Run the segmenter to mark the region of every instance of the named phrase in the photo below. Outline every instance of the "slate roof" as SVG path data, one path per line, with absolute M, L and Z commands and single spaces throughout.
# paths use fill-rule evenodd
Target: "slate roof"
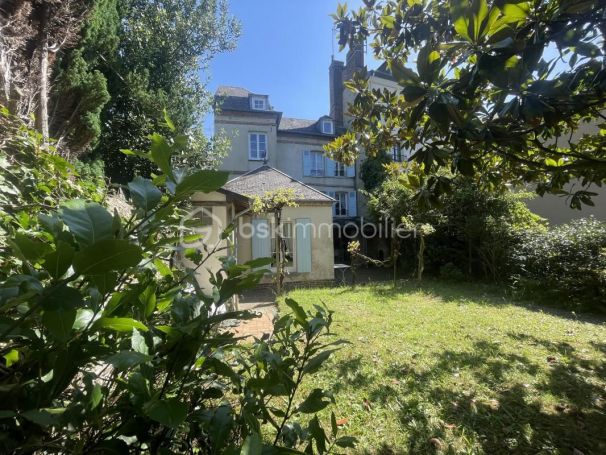
M 303 134 L 322 134 L 319 129 L 319 120 L 312 120 L 289 118 L 283 117 L 279 127 L 279 132 L 285 132 Z
M 251 92 L 246 89 L 238 87 L 222 86 L 217 89 L 215 96 L 215 104 L 218 109 L 225 111 L 249 112 L 257 114 L 270 114 L 279 115 L 279 126 L 278 131 L 282 133 L 312 135 L 332 138 L 333 136 L 321 132 L 320 127 L 320 121 L 324 118 L 331 118 L 326 116 L 313 120 L 298 119 L 282 117 L 282 113 L 272 110 L 262 111 L 250 109 L 250 96 L 266 96 Z
M 281 188 L 290 188 L 294 190 L 297 202 L 321 202 L 330 203 L 335 201 L 332 198 L 317 190 L 268 165 L 264 165 L 258 168 L 231 180 L 224 185 L 223 189 L 234 194 L 247 197 L 254 196 L 263 196 L 265 192 L 272 191 Z
M 261 111 L 251 109 L 250 102 L 250 95 L 265 96 L 267 95 L 256 94 L 244 88 L 227 86 L 219 86 L 215 95 L 215 106 L 220 109 L 226 111 L 240 111 L 260 113 L 266 113 L 279 114 L 278 112 L 273 110 Z
M 395 81 L 395 79 L 393 75 L 389 69 L 386 62 L 382 64 L 375 70 L 370 71 L 370 74 L 384 79 Z

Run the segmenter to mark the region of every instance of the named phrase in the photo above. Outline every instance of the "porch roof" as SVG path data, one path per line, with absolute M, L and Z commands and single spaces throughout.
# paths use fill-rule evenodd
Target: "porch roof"
M 279 170 L 268 165 L 264 165 L 237 177 L 227 182 L 223 188 L 224 191 L 233 195 L 250 199 L 255 196 L 262 196 L 267 192 L 274 191 L 278 189 L 293 189 L 296 195 L 296 201 L 299 203 L 317 203 L 320 205 L 333 203 L 334 199 L 314 188 L 299 181 Z

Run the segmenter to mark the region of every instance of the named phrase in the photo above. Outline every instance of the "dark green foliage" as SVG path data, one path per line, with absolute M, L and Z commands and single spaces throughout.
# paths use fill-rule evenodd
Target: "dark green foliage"
M 101 117 L 103 126 L 102 139 L 93 154 L 105 160 L 107 175 L 115 181 L 128 182 L 137 174 L 148 176 L 154 169 L 153 163 L 136 156 L 127 156 L 119 152 L 123 149 L 144 150 L 149 147 L 149 135 L 156 130 L 166 135 L 169 129 L 160 113 L 166 108 L 178 133 L 189 135 L 191 145 L 187 153 L 181 152 L 175 157 L 184 164 L 201 168 L 213 167 L 215 155 L 222 153 L 222 142 L 205 139 L 201 129 L 201 117 L 208 109 L 211 99 L 200 79 L 200 72 L 216 53 L 232 48 L 238 32 L 238 24 L 229 14 L 225 0 L 202 1 L 192 0 L 147 1 L 137 0 L 118 0 L 119 23 L 117 52 L 104 70 L 111 99 L 105 108 Z
M 438 274 L 445 265 L 464 273 L 469 277 L 478 277 L 495 281 L 505 281 L 511 271 L 509 257 L 525 232 L 541 232 L 545 229 L 542 219 L 531 212 L 524 203 L 524 199 L 530 197 L 529 193 L 495 192 L 484 190 L 479 186 L 465 179 L 459 179 L 453 192 L 443 196 L 432 210 L 420 209 L 415 200 L 416 196 L 407 183 L 410 174 L 405 174 L 398 177 L 389 178 L 371 194 L 369 206 L 376 220 L 386 216 L 393 220 L 400 220 L 402 216 L 411 216 L 423 223 L 430 223 L 437 231 L 427 239 L 426 262 L 427 270 L 431 273 Z M 414 241 L 403 240 L 401 257 L 404 264 L 412 266 L 414 254 Z
M 178 173 L 169 165 L 187 139 L 178 135 L 173 140 L 154 135 L 153 150 L 138 155 L 165 171 L 151 180 L 137 179 L 130 184 L 133 206 L 128 216 L 112 213 L 100 203 L 103 189 L 79 179 L 73 167 L 51 149 L 39 146 L 41 138 L 2 111 L 0 130 L 6 140 L 0 143 L 0 329 L 1 360 L 0 377 L 0 453 L 52 452 L 57 453 L 262 453 L 326 453 L 333 445 L 350 446 L 352 441 L 337 434 L 337 426 L 322 422 L 334 431 L 326 432 L 315 414 L 335 401 L 329 392 L 319 389 L 307 394 L 299 389 L 303 380 L 323 367 L 339 343 L 328 337 L 333 314 L 323 305 L 306 312 L 295 301 L 288 301 L 293 314 L 283 315 L 276 324 L 273 340 L 240 345 L 221 324 L 228 319 L 252 319 L 255 314 L 217 311 L 237 294 L 257 284 L 272 260 L 268 258 L 237 265 L 232 257 L 223 258 L 221 270 L 209 271 L 212 287 L 201 289 L 197 275 L 220 247 L 199 249 L 182 247 L 184 235 L 190 240 L 198 226 L 190 220 L 185 231 L 182 221 L 188 214 L 188 198 L 195 192 L 214 192 L 227 181 L 227 173 L 212 171 Z M 190 267 L 176 265 L 176 252 L 190 260 Z
M 56 68 L 54 91 L 51 102 L 50 117 L 51 136 L 64 141 L 64 146 L 72 156 L 76 156 L 94 146 L 101 133 L 101 112 L 110 99 L 110 95 L 105 74 L 111 66 L 117 52 L 119 19 L 117 9 L 117 0 L 95 0 L 90 2 L 90 10 L 81 32 L 81 39 L 77 47 L 63 54 Z
M 431 249 L 428 253 L 434 260 L 433 266 L 436 270 L 450 262 L 471 277 L 475 276 L 498 282 L 506 280 L 510 271 L 509 256 L 516 247 L 522 235 L 532 235 L 545 229 L 542 219 L 530 211 L 524 202 L 526 198 L 532 197 L 532 194 L 521 192 L 515 193 L 510 191 L 498 192 L 487 191 L 472 183 L 463 181 L 452 193 L 446 196 L 439 211 L 444 217 L 444 221 L 439 226 L 438 231 L 430 241 Z
M 461 175 L 480 181 L 489 188 L 504 187 L 508 182 L 517 185 L 533 182 L 539 194 L 567 192 L 567 183 L 579 181 L 570 195 L 571 206 L 580 209 L 583 204 L 592 204 L 592 185 L 599 186 L 606 181 L 606 138 L 602 112 L 606 106 L 606 72 L 603 67 L 606 1 L 545 0 L 531 1 L 509 0 L 369 0 L 357 12 L 341 7 L 334 16 L 340 35 L 340 46 L 357 46 L 364 40 L 393 75 L 400 87 L 398 91 L 378 90 L 371 86 L 366 74 L 358 74 L 347 86 L 357 95 L 349 110 L 353 118 L 350 130 L 327 147 L 329 154 L 344 162 L 352 162 L 363 149 L 367 156 L 376 156 L 393 147 L 414 151 L 411 160 L 423 165 L 413 170 L 418 177 L 427 176 L 412 187 L 419 195 L 418 203 L 434 203 L 438 196 L 454 190 L 453 180 Z M 435 176 L 439 169 L 447 169 L 452 175 Z
M 380 185 L 387 177 L 387 172 L 384 165 L 391 163 L 391 159 L 385 152 L 374 157 L 369 157 L 362 162 L 360 169 L 360 177 L 364 183 L 364 189 L 367 191 L 372 191 Z
M 567 224 L 555 227 L 541 234 L 526 235 L 511 256 L 517 273 L 515 277 L 517 287 L 528 294 L 548 301 L 552 304 L 565 307 L 597 308 L 603 312 L 606 299 L 606 223 L 591 218 L 572 221 Z

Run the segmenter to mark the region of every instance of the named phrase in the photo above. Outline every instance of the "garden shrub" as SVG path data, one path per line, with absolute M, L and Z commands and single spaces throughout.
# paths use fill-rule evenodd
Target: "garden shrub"
M 590 218 L 575 220 L 542 233 L 528 233 L 512 254 L 512 260 L 515 267 L 514 281 L 517 288 L 527 294 L 547 300 L 551 303 L 567 307 L 599 307 L 606 311 L 606 223 Z
M 373 218 L 377 221 L 385 217 L 394 220 L 411 215 L 425 223 L 430 223 L 435 229 L 435 233 L 427 240 L 426 259 L 426 269 L 430 274 L 439 275 L 443 267 L 449 264 L 472 278 L 481 278 L 497 282 L 506 280 L 511 272 L 510 258 L 517 245 L 528 232 L 545 232 L 545 221 L 529 210 L 524 201 L 532 195 L 523 192 L 501 191 L 492 191 L 485 189 L 466 179 L 458 179 L 456 188 L 431 209 L 419 207 L 414 197 L 414 192 L 407 187 L 405 180 L 400 174 L 389 178 L 369 195 L 369 207 Z M 403 241 L 401 255 L 403 265 L 411 267 L 413 262 L 408 259 L 414 256 L 414 251 L 411 247 L 412 242 Z
M 298 390 L 302 380 L 318 371 L 338 347 L 339 342 L 326 338 L 332 324 L 332 313 L 320 305 L 307 312 L 291 299 L 286 302 L 293 312 L 276 321 L 274 339 L 241 346 L 233 336 L 220 329 L 222 321 L 255 317 L 247 312 L 218 313 L 215 309 L 259 282 L 270 259 L 260 259 L 241 265 L 226 257 L 221 270 L 212 275 L 213 289 L 201 289 L 195 275 L 218 248 L 203 250 L 179 246 L 196 239 L 191 222 L 184 233 L 181 221 L 187 212 L 189 197 L 195 192 L 214 192 L 226 182 L 228 174 L 214 171 L 176 172 L 170 159 L 187 142 L 177 136 L 172 140 L 153 134 L 151 152 L 127 151 L 152 161 L 160 172 L 153 179 L 135 178 L 129 185 L 133 213 L 127 216 L 109 212 L 101 203 L 105 191 L 78 177 L 75 168 L 42 143 L 40 136 L 1 111 L 4 137 L 0 145 L 0 161 L 3 170 L 0 183 L 0 453 L 198 453 L 271 453 L 325 453 L 336 447 L 352 447 L 354 439 L 341 436 L 333 413 L 327 432 L 315 414 L 335 401 L 330 393 L 318 387 L 304 397 Z M 195 264 L 195 268 L 176 267 L 171 259 L 178 252 Z M 234 226 L 229 226 L 222 236 L 226 240 Z

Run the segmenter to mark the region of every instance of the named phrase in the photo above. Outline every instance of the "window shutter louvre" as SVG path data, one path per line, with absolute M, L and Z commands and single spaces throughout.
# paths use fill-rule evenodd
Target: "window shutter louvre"
M 346 171 L 346 176 L 349 177 L 355 177 L 355 165 L 353 166 L 347 166 Z
M 268 220 L 262 219 L 254 219 L 252 222 L 254 233 L 252 240 L 252 259 L 263 258 L 271 257 L 271 234 Z
M 336 162 L 330 158 L 326 157 L 325 160 L 325 170 L 326 168 L 325 176 L 329 177 L 333 177 L 335 176 L 336 166 Z
M 311 240 L 311 219 L 306 218 L 295 219 L 296 223 L 296 230 L 295 234 L 296 238 L 296 248 L 295 252 L 297 272 L 302 273 L 310 273 L 312 265 L 311 250 L 312 245 Z
M 311 153 L 309 150 L 305 150 L 303 154 L 303 175 L 306 176 L 311 176 L 311 172 L 312 164 L 311 157 L 312 159 Z
M 348 193 L 348 216 L 355 217 L 357 216 L 357 206 L 356 202 L 357 200 L 356 196 L 357 196 L 355 191 L 353 191 Z

